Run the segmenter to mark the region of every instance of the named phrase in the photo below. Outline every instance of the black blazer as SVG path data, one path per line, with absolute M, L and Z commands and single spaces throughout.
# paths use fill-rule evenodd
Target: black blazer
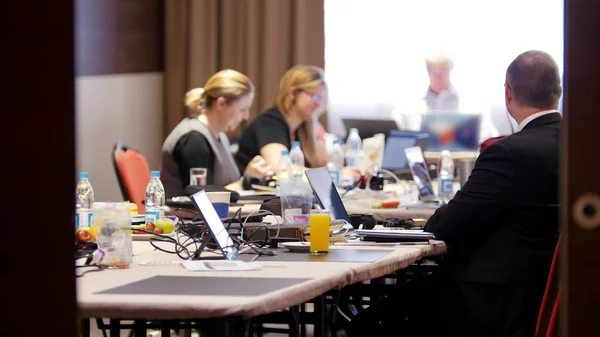
M 436 211 L 426 224 L 425 230 L 433 232 L 438 239 L 445 241 L 448 246 L 448 253 L 441 265 L 446 277 L 447 295 L 455 302 L 446 308 L 453 312 L 452 319 L 462 335 L 479 334 L 483 336 L 532 336 L 552 258 L 559 234 L 559 149 L 561 121 L 560 114 L 554 113 L 539 117 L 527 124 L 523 130 L 492 144 L 481 153 L 467 182 L 449 203 Z

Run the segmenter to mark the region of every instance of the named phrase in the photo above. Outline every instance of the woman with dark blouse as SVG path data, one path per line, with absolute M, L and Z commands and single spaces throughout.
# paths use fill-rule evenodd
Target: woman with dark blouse
M 316 111 L 320 106 L 325 88 L 325 83 L 322 69 L 313 66 L 297 65 L 286 72 L 282 78 L 274 106 L 261 114 L 244 130 L 239 142 L 239 149 L 236 155 L 236 160 L 238 167 L 246 167 L 256 155 L 262 156 L 270 167 L 276 167 L 280 159 L 282 150 L 290 149 L 292 141 L 300 141 L 307 167 L 321 167 L 327 165 L 327 154 L 324 141 L 316 137 L 315 125 L 317 116 Z
M 234 70 L 223 70 L 212 76 L 203 88 L 197 88 L 190 91 L 186 94 L 186 105 L 191 111 L 190 116 L 181 121 L 168 136 L 163 145 L 162 152 L 161 177 L 167 197 L 183 195 L 183 189 L 190 183 L 190 168 L 207 168 L 207 184 L 225 186 L 240 180 L 241 172 L 245 175 L 262 178 L 273 174 L 273 170 L 269 167 L 263 158 L 259 156 L 254 156 L 239 170 L 229 149 L 229 141 L 225 133 L 236 128 L 242 120 L 247 120 L 254 95 L 254 86 L 248 77 Z

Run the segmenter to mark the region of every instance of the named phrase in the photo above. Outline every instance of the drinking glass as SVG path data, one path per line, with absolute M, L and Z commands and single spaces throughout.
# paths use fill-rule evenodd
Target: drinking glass
M 191 168 L 190 171 L 190 185 L 193 186 L 205 186 L 206 184 L 207 173 L 207 169 L 205 168 Z
M 310 233 L 310 253 L 313 255 L 321 255 L 329 253 L 330 237 L 330 224 L 331 222 L 329 210 L 311 210 L 309 219 Z

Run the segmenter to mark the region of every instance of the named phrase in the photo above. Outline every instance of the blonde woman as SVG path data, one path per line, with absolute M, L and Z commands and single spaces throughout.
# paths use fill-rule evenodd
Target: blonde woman
M 242 170 L 238 169 L 229 149 L 229 141 L 225 133 L 236 128 L 242 120 L 247 120 L 254 96 L 254 86 L 248 77 L 234 70 L 223 70 L 213 75 L 203 88 L 192 89 L 186 94 L 185 103 L 190 112 L 188 117 L 181 121 L 173 130 L 166 139 L 162 148 L 161 179 L 164 185 L 167 197 L 183 195 L 183 191 L 190 181 L 190 168 L 207 168 L 207 184 L 225 186 L 240 179 L 240 170 L 247 176 L 261 177 L 272 175 L 273 171 L 260 156 L 256 156 L 246 163 Z
M 315 66 L 297 65 L 286 72 L 281 79 L 278 93 L 276 97 L 274 106 L 260 114 L 246 129 L 239 140 L 239 149 L 236 155 L 237 167 L 246 167 L 256 155 L 262 156 L 270 167 L 276 167 L 280 159 L 282 150 L 289 150 L 293 141 L 300 141 L 307 167 L 319 167 L 327 165 L 327 155 L 324 142 L 316 138 L 315 129 L 317 111 L 322 102 L 326 84 L 323 75 L 323 70 Z

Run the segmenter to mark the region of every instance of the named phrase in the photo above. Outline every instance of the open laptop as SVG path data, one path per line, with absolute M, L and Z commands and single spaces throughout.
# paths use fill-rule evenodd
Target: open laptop
M 377 134 L 381 133 L 387 136 L 390 131 L 399 129 L 397 122 L 395 120 L 381 119 L 354 119 L 344 118 L 343 121 L 345 127 L 348 131 L 353 128 L 358 129 L 359 135 L 362 139 L 373 137 L 376 133 Z
M 231 237 L 205 192 L 202 190 L 192 195 L 191 199 L 198 210 L 202 219 L 209 229 L 214 238 L 226 259 L 231 260 L 235 260 L 239 255 L 237 245 Z M 203 240 L 207 242 L 209 240 Z M 201 247 L 202 250 L 205 247 Z
M 438 208 L 442 203 L 436 197 L 432 187 L 432 182 L 423 154 L 421 147 L 416 146 L 407 148 L 404 150 L 406 155 L 407 161 L 414 180 L 418 188 L 419 194 L 421 200 L 412 204 L 403 205 L 405 207 L 434 208 Z
M 397 175 L 410 175 L 411 174 L 409 169 L 406 155 L 404 150 L 410 147 L 419 146 L 424 151 L 428 141 L 428 134 L 421 132 L 416 132 L 393 130 L 389 132 L 389 133 L 386 143 L 383 158 L 383 162 L 382 167 L 387 170 L 388 170 Z
M 329 172 L 324 166 L 320 168 L 311 169 L 304 171 L 321 207 L 324 209 L 330 210 L 331 214 L 331 220 L 344 220 L 351 224 L 350 218 L 343 204 L 342 199 L 334 184 Z
M 325 168 L 317 168 L 304 171 L 322 208 L 331 210 L 331 220 L 340 219 L 344 219 L 350 223 L 349 216 L 344 206 L 340 195 L 335 187 L 327 169 Z M 427 245 L 429 239 L 435 238 L 432 233 L 425 232 L 421 230 L 385 230 L 359 229 L 355 231 L 364 241 L 387 242 L 419 242 Z
M 421 132 L 426 132 L 429 136 L 428 144 L 426 150 L 429 151 L 441 151 L 445 150 L 454 151 L 476 151 L 479 146 L 481 123 L 482 118 L 480 114 L 467 114 L 450 112 L 448 113 L 430 113 L 423 115 L 421 122 Z

